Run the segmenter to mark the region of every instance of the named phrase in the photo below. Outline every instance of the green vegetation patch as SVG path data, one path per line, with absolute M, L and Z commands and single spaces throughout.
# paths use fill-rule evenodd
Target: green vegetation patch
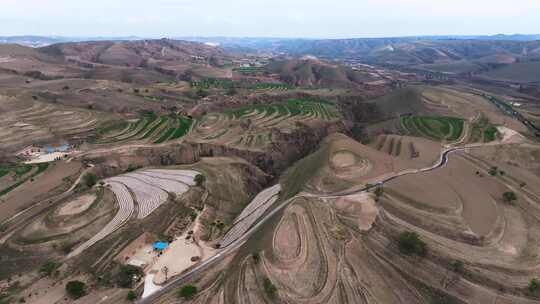
M 188 132 L 193 122 L 193 119 L 182 116 L 177 116 L 173 114 L 168 116 L 158 116 L 153 113 L 145 113 L 140 119 L 135 122 L 125 122 L 124 131 L 112 137 L 104 138 L 100 143 L 112 143 L 122 141 L 135 139 L 150 140 L 157 144 L 180 138 Z
M 170 139 L 171 140 L 179 139 L 180 138 L 187 134 L 193 122 L 193 119 L 186 117 L 180 117 L 179 120 L 179 125 L 175 130 Z
M 263 285 L 265 293 L 272 299 L 276 297 L 277 292 L 277 288 L 276 287 L 269 278 L 266 277 L 263 281 Z
M 50 163 L 40 163 L 36 165 L 37 167 L 37 171 L 32 174 L 23 178 L 15 173 L 18 177 L 20 180 L 10 186 L 0 190 L 0 196 L 2 196 L 8 193 L 24 183 L 45 171 L 48 167 Z M 22 175 L 26 175 L 26 173 L 30 172 L 33 167 L 32 165 L 28 165 L 24 164 L 26 165 L 18 165 L 14 167 L 19 167 L 24 166 L 24 169 L 19 169 L 19 172 L 23 172 L 24 174 Z M 29 166 L 29 170 L 28 168 L 27 166 Z M 12 170 L 10 168 L 10 170 L 8 172 Z
M 150 137 L 155 131 L 168 121 L 168 117 L 162 116 L 164 117 L 160 117 L 160 119 L 158 123 L 157 123 L 147 132 L 145 134 L 142 138 L 142 139 L 146 139 Z
M 50 276 L 54 275 L 56 271 L 61 265 L 62 264 L 55 261 L 49 260 L 40 266 L 39 270 L 40 274 L 44 275 L 45 276 Z
M 193 298 L 197 293 L 198 291 L 197 287 L 192 285 L 185 285 L 179 290 L 178 295 L 180 298 L 189 299 Z
M 199 81 L 191 81 L 189 85 L 193 88 L 204 89 L 216 88 L 220 88 L 227 89 L 240 86 L 240 82 L 227 79 L 225 79 L 207 78 Z
M 401 125 L 405 132 L 406 133 L 413 136 L 423 137 L 438 141 L 442 140 L 451 141 L 455 141 L 459 139 L 463 132 L 464 124 L 464 120 L 460 118 L 440 116 L 414 116 L 405 116 L 401 117 Z
M 232 70 L 242 74 L 249 75 L 253 75 L 262 74 L 266 72 L 265 68 L 261 67 L 237 67 L 239 68 L 235 68 Z
M 80 298 L 86 294 L 86 285 L 84 282 L 78 281 L 71 281 L 66 284 L 66 291 L 71 298 L 76 299 Z
M 479 120 L 471 124 L 471 133 L 470 142 L 490 142 L 496 139 L 498 135 L 498 131 L 496 127 L 492 125 L 486 117 L 482 115 Z
M 407 255 L 416 255 L 424 257 L 427 253 L 427 244 L 421 240 L 419 236 L 416 232 L 404 231 L 399 235 L 398 240 L 398 244 L 399 250 L 402 254 Z
M 12 172 L 14 173 L 16 178 L 21 178 L 32 170 L 33 166 L 29 164 L 19 164 L 17 165 L 0 165 L 0 177 L 2 177 Z

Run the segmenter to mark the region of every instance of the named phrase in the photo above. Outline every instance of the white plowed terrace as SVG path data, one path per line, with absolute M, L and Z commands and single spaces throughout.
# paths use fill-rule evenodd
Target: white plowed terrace
M 73 251 L 68 255 L 68 258 L 79 254 L 99 241 L 104 238 L 118 229 L 129 220 L 132 215 L 134 211 L 135 206 L 132 198 L 126 186 L 122 184 L 114 182 L 110 182 L 109 184 L 117 199 L 119 206 L 118 212 L 112 220 L 95 235 Z
M 221 249 L 228 246 L 247 232 L 248 230 L 255 222 L 259 218 L 278 200 L 281 188 L 279 184 L 277 184 L 260 192 L 250 203 L 235 220 L 233 223 L 233 227 L 229 230 L 220 243 Z
M 123 226 L 132 216 L 137 206 L 137 219 L 144 219 L 168 200 L 168 193 L 173 193 L 178 196 L 188 191 L 190 186 L 195 186 L 194 178 L 200 173 L 192 170 L 147 169 L 144 169 L 103 180 L 114 194 L 119 205 L 119 209 L 114 218 L 93 237 L 78 247 L 68 255 L 68 258 L 79 254 L 99 241 Z

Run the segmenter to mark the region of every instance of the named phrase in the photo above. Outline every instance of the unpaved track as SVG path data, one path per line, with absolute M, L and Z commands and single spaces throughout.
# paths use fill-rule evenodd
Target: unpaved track
M 457 152 L 475 148 L 479 148 L 488 145 L 503 145 L 506 143 L 495 143 L 486 143 L 471 144 L 459 147 L 446 148 L 440 155 L 439 159 L 434 165 L 420 169 L 407 169 L 390 176 L 383 177 L 381 180 L 373 185 L 365 186 L 359 189 L 350 190 L 331 194 L 315 194 L 302 192 L 278 205 L 263 217 L 240 237 L 221 250 L 214 256 L 181 275 L 173 278 L 169 282 L 165 284 L 161 290 L 137 302 L 141 304 L 149 304 L 179 285 L 187 282 L 192 278 L 201 272 L 212 266 L 231 253 L 238 249 L 268 220 L 284 208 L 291 202 L 298 198 L 304 197 L 325 198 L 337 198 L 351 195 L 361 193 L 405 175 L 416 174 L 420 174 L 438 169 L 445 166 L 448 162 L 450 154 Z

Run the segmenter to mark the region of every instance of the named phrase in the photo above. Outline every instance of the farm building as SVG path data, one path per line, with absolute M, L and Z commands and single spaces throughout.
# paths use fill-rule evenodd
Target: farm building
M 16 156 L 23 157 L 28 157 L 37 153 L 41 153 L 43 149 L 42 147 L 38 146 L 30 145 L 32 146 L 28 146 L 16 152 Z
M 153 243 L 153 249 L 156 251 L 161 251 L 165 250 L 168 246 L 169 244 L 165 242 L 158 242 L 160 241 Z
M 63 145 L 55 147 L 53 146 L 49 146 L 45 147 L 45 151 L 47 154 L 57 152 L 68 152 L 73 149 L 72 148 L 70 145 Z

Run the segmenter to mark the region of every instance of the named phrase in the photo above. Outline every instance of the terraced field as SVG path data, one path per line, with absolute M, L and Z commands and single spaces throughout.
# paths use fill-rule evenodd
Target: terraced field
M 254 85 L 253 84 L 250 88 L 252 89 L 259 90 L 287 90 L 292 89 L 292 86 L 286 84 L 280 83 L 258 83 Z
M 233 70 L 233 71 L 246 75 L 254 75 L 261 74 L 265 72 L 265 69 L 262 67 L 239 67 L 234 69 Z
M 151 114 L 142 116 L 139 120 L 124 123 L 126 122 L 121 122 L 122 128 L 109 127 L 106 131 L 102 132 L 98 142 L 102 144 L 107 143 L 127 142 L 134 141 L 141 141 L 158 144 L 179 139 L 188 133 L 193 121 L 192 119 L 182 116 L 173 117 L 169 116 L 158 116 Z
M 48 167 L 50 163 L 40 163 L 35 165 L 26 164 L 16 165 L 0 165 L 0 197 L 8 193 L 29 180 L 37 176 L 45 171 Z
M 295 99 L 286 102 L 260 105 L 251 105 L 223 113 L 211 113 L 202 118 L 195 126 L 189 138 L 201 142 L 209 142 L 223 144 L 230 146 L 239 147 L 246 149 L 261 149 L 272 140 L 272 129 L 276 128 L 282 131 L 297 129 L 296 123 L 300 122 L 306 124 L 334 121 L 340 118 L 339 113 L 331 103 L 321 101 L 299 100 Z
M 114 194 L 119 206 L 118 212 L 112 220 L 95 235 L 71 252 L 68 257 L 76 256 L 99 241 L 123 226 L 132 217 L 133 213 L 137 212 L 137 219 L 144 219 L 168 200 L 169 192 L 179 196 L 190 190 L 189 187 L 195 185 L 194 178 L 200 173 L 192 170 L 145 169 L 106 179 L 105 181 L 106 185 Z
M 498 132 L 496 127 L 492 125 L 489 121 L 485 116 L 481 116 L 479 120 L 471 124 L 471 133 L 469 141 L 472 142 L 490 142 L 495 140 L 497 136 Z
M 220 89 L 241 88 L 253 90 L 288 90 L 293 88 L 291 86 L 283 83 L 276 83 L 264 82 L 253 84 L 247 83 L 249 82 L 236 81 L 228 79 L 219 79 L 209 78 L 203 80 L 190 82 L 190 87 L 200 89 L 205 89 L 216 88 Z
M 281 185 L 277 184 L 260 192 L 248 205 L 234 221 L 232 227 L 223 238 L 219 245 L 223 248 L 228 246 L 233 242 L 242 236 L 255 222 L 258 219 L 278 200 L 281 189 Z
M 134 211 L 135 206 L 132 198 L 128 191 L 127 187 L 120 183 L 110 182 L 109 184 L 111 189 L 115 194 L 119 205 L 119 209 L 117 213 L 113 219 L 95 235 L 87 241 L 73 251 L 67 256 L 68 258 L 76 256 L 99 241 L 115 231 L 121 227 L 129 220 L 132 215 Z
M 15 150 L 23 147 L 38 141 L 60 138 L 68 139 L 72 137 L 90 132 L 97 128 L 103 122 L 110 119 L 108 115 L 88 110 L 85 110 L 31 100 L 24 101 L 13 98 L 5 98 L 0 95 L 0 148 L 8 150 Z
M 464 120 L 460 118 L 439 116 L 403 116 L 400 120 L 400 128 L 404 133 L 412 136 L 423 137 L 438 141 L 456 141 L 461 137 L 464 127 Z
M 198 81 L 194 81 L 190 82 L 190 86 L 193 88 L 207 89 L 212 88 L 227 88 L 236 87 L 240 86 L 240 82 L 227 79 L 223 79 L 207 78 L 209 79 L 205 79 Z

